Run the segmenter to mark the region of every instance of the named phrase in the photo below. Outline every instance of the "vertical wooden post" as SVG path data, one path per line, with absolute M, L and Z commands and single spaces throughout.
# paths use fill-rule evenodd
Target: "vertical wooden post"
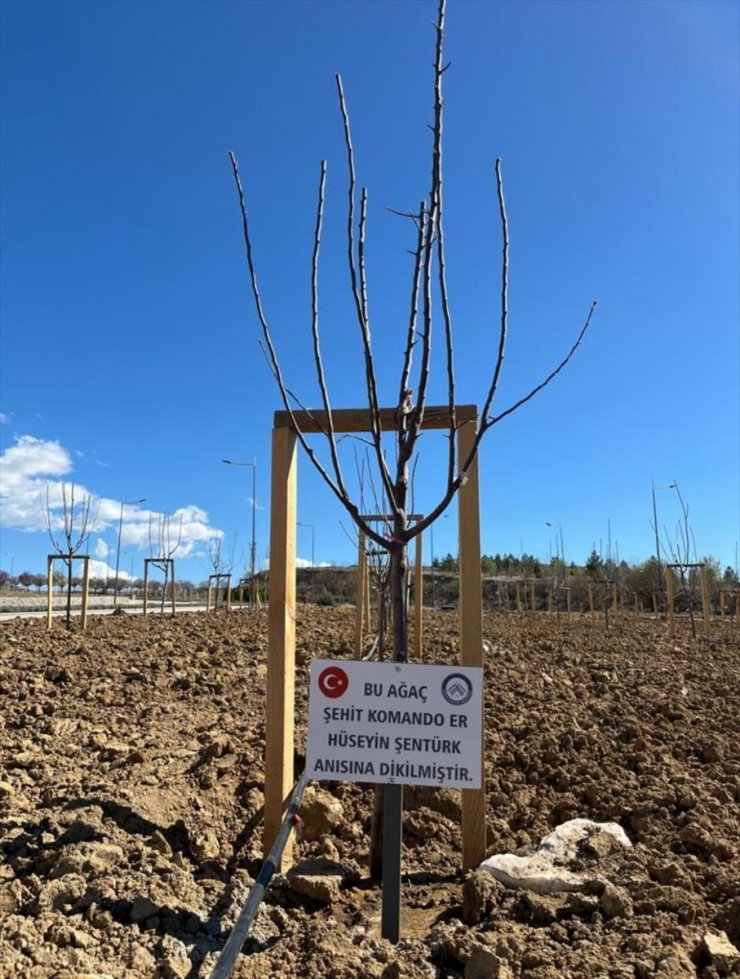
M 366 580 L 367 572 L 365 552 L 365 533 L 359 529 L 358 534 L 358 546 L 356 592 L 355 635 L 355 658 L 360 659 L 362 655 L 363 633 L 363 628 L 366 594 Z
M 481 594 L 482 586 L 479 511 L 478 463 L 476 459 L 469 468 L 466 481 L 459 490 L 459 588 L 460 592 L 459 615 L 461 665 L 483 667 Z M 485 857 L 486 839 L 484 773 L 481 771 L 482 787 L 478 790 L 462 790 L 462 827 L 463 869 L 478 867 Z M 461 466 L 471 450 L 477 430 L 477 420 L 471 420 L 458 428 L 458 459 Z
M 209 575 L 208 581 L 207 598 L 207 603 L 206 612 L 209 613 L 211 609 L 212 585 L 212 576 Z
M 522 608 L 521 602 L 520 585 L 519 580 L 515 582 L 516 606 L 517 612 L 521 614 Z
M 147 615 L 148 593 L 148 581 L 149 559 L 144 559 L 144 582 L 143 605 L 143 609 L 142 613 L 144 617 Z
M 365 626 L 368 636 L 372 634 L 371 598 L 371 577 L 366 569 L 365 578 L 364 601 L 364 620 Z
M 285 801 L 292 791 L 293 774 L 295 690 L 295 617 L 296 571 L 295 567 L 297 466 L 295 433 L 288 427 L 273 428 L 272 439 L 271 508 L 270 525 L 270 593 L 268 627 L 264 828 L 263 839 L 264 854 L 268 854 L 281 825 Z M 277 868 L 291 860 L 291 846 L 289 841 Z
M 656 619 L 659 617 L 658 594 L 654 592 L 652 594 L 653 609 L 653 613 Z
M 532 612 L 536 612 L 535 589 L 535 583 L 532 579 L 531 586 L 531 608 Z
M 568 617 L 570 617 L 571 611 L 571 589 L 569 585 L 566 589 L 566 609 Z
M 548 588 L 548 613 L 552 615 L 553 609 L 553 588 L 551 584 Z
M 47 558 L 47 629 L 51 631 L 52 625 L 52 598 L 53 576 L 53 558 L 50 554 Z
M 172 574 L 171 579 L 171 608 L 173 617 L 176 613 L 176 595 L 175 572 L 175 566 L 174 559 L 170 559 L 170 565 Z
M 593 584 L 588 582 L 587 588 L 588 592 L 589 610 L 592 615 L 594 612 Z
M 673 578 L 673 573 L 672 568 L 668 566 L 666 569 L 666 602 L 667 606 L 666 610 L 667 614 L 669 631 L 672 634 L 674 630 L 674 601 Z
M 423 609 L 423 554 L 422 535 L 420 534 L 416 537 L 415 550 L 415 611 L 414 634 L 414 654 L 416 662 L 422 662 Z
M 705 636 L 709 636 L 711 632 L 711 617 L 709 597 L 708 580 L 706 565 L 702 564 L 700 568 L 700 581 L 702 602 L 703 620 L 703 631 Z
M 81 627 L 82 631 L 86 631 L 88 607 L 89 585 L 89 564 L 90 560 L 89 556 L 83 556 L 83 586 L 82 597 L 81 620 Z
M 617 582 L 612 582 L 612 610 L 615 614 L 619 608 L 619 588 Z
M 636 616 L 639 617 L 640 613 L 640 609 L 639 596 L 638 592 L 635 592 L 634 601 L 634 608 Z
M 719 591 L 719 598 L 720 618 L 722 625 L 724 625 L 725 605 L 725 593 L 724 589 L 720 588 Z
M 230 573 L 227 577 L 227 612 L 231 612 L 231 606 L 232 602 L 231 595 L 231 577 Z

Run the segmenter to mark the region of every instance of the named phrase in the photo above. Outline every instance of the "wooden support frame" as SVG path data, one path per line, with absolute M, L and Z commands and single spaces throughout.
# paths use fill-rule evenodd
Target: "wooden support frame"
M 297 472 L 296 435 L 290 415 L 283 410 L 275 413 L 272 437 L 272 469 L 270 539 L 270 588 L 267 673 L 264 850 L 268 853 L 280 827 L 286 803 L 293 786 L 294 719 L 295 715 L 295 571 Z M 461 665 L 482 667 L 482 577 L 481 570 L 478 468 L 477 460 L 468 468 L 467 479 L 458 492 L 460 552 L 460 590 L 459 617 Z M 485 857 L 486 841 L 485 812 L 485 789 L 462 791 L 462 864 L 465 870 L 479 865 Z M 473 446 L 478 427 L 476 406 L 468 405 L 456 407 L 458 461 L 466 460 Z M 331 413 L 336 434 L 371 431 L 369 409 L 341 409 Z M 327 431 L 325 411 L 295 411 L 295 422 L 305 435 Z M 425 408 L 423 429 L 448 429 L 450 424 L 449 406 Z M 379 409 L 381 428 L 385 431 L 397 430 L 397 409 Z M 290 860 L 290 850 L 286 846 L 280 866 Z
M 222 581 L 227 581 L 227 594 L 226 607 L 227 611 L 231 611 L 231 580 L 232 576 L 229 572 L 222 574 L 211 574 L 208 579 L 207 602 L 206 611 L 210 613 L 211 607 L 211 598 L 214 585 L 216 590 L 216 597 L 214 603 L 214 612 L 218 607 L 218 590 Z
M 80 628 L 85 631 L 87 623 L 89 587 L 89 565 L 90 559 L 89 555 L 80 555 L 67 558 L 58 554 L 49 554 L 47 558 L 47 629 L 52 630 L 53 610 L 52 600 L 53 584 L 53 566 L 55 561 L 60 560 L 65 561 L 70 560 L 83 562 L 83 581 L 82 586 Z
M 152 564 L 158 567 L 165 565 L 169 566 L 171 573 L 171 611 L 174 616 L 176 612 L 175 562 L 173 558 L 148 558 L 144 560 L 144 574 L 143 605 L 142 614 L 146 617 L 148 608 L 148 579 L 149 565 Z

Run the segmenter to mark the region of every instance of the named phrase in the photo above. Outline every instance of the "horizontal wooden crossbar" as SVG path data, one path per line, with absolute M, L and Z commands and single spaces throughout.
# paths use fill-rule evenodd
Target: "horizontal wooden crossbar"
M 383 515 L 379 514 L 361 514 L 360 517 L 363 521 L 370 522 L 389 521 L 393 519 L 393 514 L 387 514 Z M 409 514 L 407 520 L 417 522 L 423 519 L 423 515 L 419 514 Z
M 370 409 L 340 409 L 332 410 L 333 429 L 337 433 L 368 432 L 372 430 Z M 303 410 L 292 413 L 301 432 L 308 434 L 328 431 L 327 413 L 322 410 Z M 422 426 L 424 430 L 450 428 L 450 410 L 448 405 L 441 406 L 429 406 L 425 408 Z M 379 408 L 381 427 L 382 431 L 398 431 L 398 423 L 397 408 Z M 473 404 L 456 406 L 456 421 L 458 426 L 477 418 L 477 407 Z M 274 417 L 274 428 L 293 427 L 290 414 L 286 411 L 276 411 Z

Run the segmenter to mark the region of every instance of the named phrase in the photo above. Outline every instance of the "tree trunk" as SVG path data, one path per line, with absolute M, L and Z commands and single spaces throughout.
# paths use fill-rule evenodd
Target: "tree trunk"
M 390 577 L 393 636 L 393 661 L 398 662 L 408 662 L 408 552 L 405 546 L 391 552 L 389 573 Z M 383 874 L 384 827 L 386 805 L 386 801 L 390 799 L 390 807 L 398 819 L 402 809 L 403 789 L 401 785 L 376 786 L 370 839 L 369 868 L 371 880 L 382 880 Z
M 66 627 L 68 631 L 71 627 L 71 613 L 72 591 L 72 559 L 65 561 L 67 568 L 67 590 L 66 613 Z

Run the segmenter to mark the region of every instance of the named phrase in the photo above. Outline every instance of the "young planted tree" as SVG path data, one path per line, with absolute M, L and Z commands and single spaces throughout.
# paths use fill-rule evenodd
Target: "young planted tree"
M 183 519 L 181 514 L 176 538 L 172 536 L 171 524 L 169 514 L 159 514 L 155 533 L 151 516 L 149 520 L 149 527 L 150 563 L 164 573 L 164 580 L 162 586 L 160 608 L 160 614 L 163 616 L 170 571 L 172 571 L 171 585 L 173 598 L 173 611 L 174 607 L 175 575 L 173 558 L 181 543 Z
M 214 583 L 216 591 L 214 608 L 218 610 L 219 600 L 219 592 L 223 582 L 225 581 L 224 604 L 228 604 L 229 600 L 228 595 L 231 584 L 231 577 L 235 562 L 236 536 L 235 534 L 229 547 L 224 548 L 221 537 L 213 538 L 209 541 L 208 548 L 209 561 L 213 570 L 209 577 L 209 596 L 210 594 L 210 582 Z
M 72 573 L 73 562 L 90 535 L 95 521 L 90 519 L 92 502 L 92 496 L 89 494 L 83 497 L 78 506 L 75 499 L 75 484 L 71 484 L 69 491 L 66 484 L 62 483 L 62 525 L 59 529 L 55 524 L 48 486 L 47 491 L 46 518 L 48 534 L 54 549 L 66 567 L 66 586 L 67 590 L 65 622 L 67 630 L 71 628 L 71 609 L 73 580 Z
M 696 556 L 696 546 L 693 532 L 689 520 L 689 507 L 682 497 L 678 484 L 675 479 L 670 488 L 675 489 L 681 513 L 681 517 L 677 523 L 675 535 L 672 539 L 664 527 L 664 542 L 660 542 L 666 557 L 669 572 L 674 573 L 679 580 L 680 592 L 689 613 L 692 637 L 696 639 L 696 625 L 694 613 L 696 578 L 695 570 L 699 567 Z
M 370 422 L 369 439 L 380 500 L 379 512 L 389 515 L 390 532 L 364 518 L 359 500 L 353 499 L 344 476 L 322 355 L 319 322 L 318 274 L 328 165 L 325 159 L 320 163 L 310 276 L 313 357 L 322 408 L 316 414 L 305 408 L 284 377 L 259 285 L 245 194 L 234 152 L 229 154 L 240 209 L 248 275 L 261 332 L 261 344 L 296 436 L 322 479 L 366 538 L 388 554 L 394 658 L 399 663 L 408 660 L 408 544 L 442 515 L 468 477 L 480 445 L 488 431 L 529 402 L 561 373 L 582 343 L 597 304 L 593 302 L 575 340 L 563 359 L 534 387 L 505 409 L 493 411 L 504 362 L 508 330 L 509 238 L 501 161 L 495 161 L 494 172 L 502 239 L 500 307 L 489 382 L 478 421 L 478 430 L 467 453 L 456 465 L 457 392 L 454 362 L 453 325 L 446 275 L 443 182 L 443 76 L 448 67 L 443 58 L 446 0 L 438 0 L 433 76 L 433 110 L 429 190 L 417 206 L 405 214 L 414 230 L 409 310 L 393 408 L 381 409 L 378 378 L 371 337 L 370 303 L 366 257 L 366 237 L 368 221 L 368 190 L 362 186 L 358 196 L 355 161 L 347 103 L 341 76 L 335 77 L 346 154 L 347 176 L 346 252 L 349 286 L 362 348 L 362 364 Z M 437 501 L 417 523 L 410 520 L 410 476 L 424 421 L 429 390 L 433 332 L 436 317 L 440 317 L 447 392 L 448 446 L 445 477 Z M 330 461 L 323 463 L 295 417 L 299 409 L 310 414 L 326 438 Z M 382 441 L 384 422 L 395 430 L 395 457 L 389 460 Z M 394 808 L 398 806 L 401 786 L 388 786 L 386 792 L 393 790 Z

